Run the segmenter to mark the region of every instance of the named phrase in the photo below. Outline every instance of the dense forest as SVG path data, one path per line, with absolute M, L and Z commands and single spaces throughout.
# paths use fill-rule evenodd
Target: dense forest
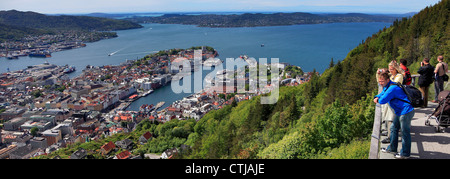
M 118 20 L 98 17 L 76 16 L 60 15 L 62 16 L 51 16 L 33 12 L 24 12 L 13 10 L 8 11 L 0 11 L 0 41 L 5 40 L 18 40 L 27 35 L 37 35 L 58 33 L 62 31 L 84 31 L 88 32 L 97 31 L 108 31 L 138 28 L 142 27 L 141 25 L 125 20 Z
M 375 74 L 376 68 L 387 67 L 389 61 L 404 58 L 408 60 L 409 67 L 413 73 L 418 70 L 419 62 L 425 57 L 432 59 L 432 64 L 436 64 L 436 58 L 439 54 L 444 56 L 445 61 L 449 62 L 450 54 L 450 28 L 449 24 L 450 0 L 443 0 L 439 3 L 424 9 L 412 18 L 405 18 L 394 22 L 391 27 L 382 29 L 377 33 L 363 41 L 360 45 L 351 51 L 346 58 L 336 63 L 330 63 L 330 67 L 321 76 L 313 75 L 308 83 L 294 87 L 281 87 L 279 101 L 275 104 L 260 104 L 260 97 L 226 106 L 222 109 L 210 112 L 197 122 L 193 120 L 187 120 L 183 121 L 175 120 L 162 124 L 152 123 L 147 120 L 140 123 L 135 131 L 127 134 L 121 134 L 108 138 L 87 143 L 79 144 L 54 152 L 49 157 L 56 155 L 67 156 L 80 147 L 87 149 L 94 158 L 103 158 L 97 152 L 100 146 L 109 141 L 114 141 L 126 138 L 136 141 L 139 136 L 148 131 L 154 134 L 155 138 L 145 145 L 138 145 L 132 152 L 136 155 L 141 155 L 145 153 L 160 153 L 169 148 L 180 147 L 183 143 L 191 148 L 180 153 L 176 158 L 268 158 L 287 159 L 310 158 L 367 158 L 370 145 L 370 137 L 374 115 L 374 104 L 372 100 L 377 88 Z
M 384 15 L 372 15 L 355 13 L 343 14 L 316 14 L 298 12 L 294 13 L 276 13 L 272 14 L 252 13 L 248 13 L 237 15 L 236 14 L 230 15 L 205 14 L 199 15 L 166 14 L 158 17 L 145 17 L 137 16 L 130 18 L 126 18 L 129 20 L 140 23 L 151 23 L 174 24 L 180 24 L 197 25 L 201 27 L 244 27 L 267 26 L 295 25 L 302 24 L 314 24 L 331 23 L 354 22 L 391 22 L 398 18 L 397 17 Z

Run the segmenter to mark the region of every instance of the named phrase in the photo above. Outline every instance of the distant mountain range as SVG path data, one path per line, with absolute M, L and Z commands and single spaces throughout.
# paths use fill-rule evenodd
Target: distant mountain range
M 141 28 L 142 26 L 136 23 L 125 20 L 121 20 L 106 18 L 82 16 L 76 16 L 62 15 L 54 16 L 46 15 L 34 12 L 25 12 L 13 10 L 7 11 L 0 11 L 0 41 L 9 40 L 20 40 L 23 36 L 30 35 L 50 34 L 65 31 L 83 31 L 87 32 L 98 31 L 109 31 L 130 29 L 137 28 Z
M 154 17 L 150 16 L 135 16 L 125 19 L 138 23 L 150 23 L 173 24 L 197 25 L 201 27 L 245 27 L 268 26 L 296 25 L 303 24 L 312 24 L 335 23 L 362 22 L 393 22 L 397 19 L 403 17 L 410 17 L 415 13 L 411 13 L 400 15 L 374 15 L 358 13 L 334 14 L 317 14 L 298 12 L 294 13 L 255 13 L 233 14 L 222 15 L 218 14 L 202 14 L 198 15 L 174 14 L 165 14 L 161 16 Z
M 305 13 L 301 12 L 291 13 L 246 13 L 242 12 L 238 13 L 209 13 L 205 12 L 191 13 L 173 13 L 169 14 L 157 13 L 123 13 L 117 14 L 99 13 L 95 13 L 79 15 L 47 15 L 34 12 L 25 12 L 13 10 L 7 11 L 0 11 L 0 41 L 11 40 L 19 40 L 27 35 L 55 34 L 64 31 L 74 31 L 95 32 L 121 30 L 139 28 L 143 27 L 139 23 L 181 24 L 191 25 L 195 25 L 203 27 L 241 27 L 274 26 L 308 24 L 339 23 L 352 22 L 393 22 L 398 19 L 404 17 L 410 17 L 417 13 L 397 14 L 372 14 L 350 13 L 345 14 L 321 13 Z
M 8 11 L 0 11 L 0 23 L 3 24 L 16 26 L 23 27 L 41 29 L 51 29 L 84 30 L 109 31 L 116 30 L 122 30 L 143 27 L 138 24 L 129 21 L 97 17 L 79 16 L 64 15 L 52 16 L 42 14 L 34 12 L 24 12 L 13 10 Z

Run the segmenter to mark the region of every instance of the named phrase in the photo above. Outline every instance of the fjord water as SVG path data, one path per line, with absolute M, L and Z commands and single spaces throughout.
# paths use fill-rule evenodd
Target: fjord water
M 87 47 L 52 53 L 52 58 L 39 58 L 21 57 L 17 60 L 9 60 L 0 57 L 0 72 L 13 71 L 23 69 L 30 65 L 40 64 L 46 61 L 53 64 L 75 66 L 77 71 L 69 75 L 73 77 L 78 76 L 87 65 L 99 66 L 108 65 L 118 65 L 127 59 L 132 60 L 141 58 L 148 54 L 167 49 L 178 48 L 189 48 L 193 46 L 212 46 L 219 52 L 219 58 L 224 61 L 228 58 L 236 58 L 243 54 L 256 59 L 261 58 L 279 58 L 279 61 L 299 66 L 305 71 L 313 71 L 313 69 L 321 73 L 327 68 L 332 57 L 336 62 L 345 58 L 348 52 L 364 40 L 384 27 L 388 27 L 391 23 L 372 22 L 374 23 L 341 23 L 285 26 L 229 28 L 217 28 L 197 27 L 193 25 L 153 24 L 141 24 L 145 27 L 138 29 L 126 30 L 117 32 L 119 37 L 86 44 Z M 165 107 L 176 101 L 190 94 L 174 94 L 168 85 L 133 103 L 128 109 L 137 110 L 141 104 L 155 104 L 161 101 L 166 101 Z M 209 72 L 204 71 L 203 77 Z M 115 55 L 108 56 L 111 52 Z

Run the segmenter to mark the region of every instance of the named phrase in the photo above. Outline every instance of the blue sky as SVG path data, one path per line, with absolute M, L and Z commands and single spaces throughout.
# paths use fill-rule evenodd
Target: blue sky
M 373 13 L 399 13 L 417 12 L 429 5 L 434 5 L 441 0 L 188 0 L 190 1 L 182 0 L 69 0 L 0 0 L 0 10 L 8 10 L 15 9 L 21 11 L 32 11 L 49 14 L 62 13 L 84 13 L 101 12 L 108 13 L 131 12 L 336 12 L 343 13 L 350 12 Z

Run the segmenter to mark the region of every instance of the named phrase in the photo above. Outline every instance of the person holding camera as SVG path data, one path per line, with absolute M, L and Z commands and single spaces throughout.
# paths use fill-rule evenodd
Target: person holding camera
M 418 71 L 419 75 L 420 74 L 418 82 L 419 88 L 419 89 L 422 93 L 422 95 L 424 99 L 424 103 L 423 107 L 426 108 L 428 103 L 428 99 L 429 87 L 432 82 L 433 82 L 434 72 L 434 67 L 429 63 L 429 59 L 425 57 L 421 63 L 421 66 Z

